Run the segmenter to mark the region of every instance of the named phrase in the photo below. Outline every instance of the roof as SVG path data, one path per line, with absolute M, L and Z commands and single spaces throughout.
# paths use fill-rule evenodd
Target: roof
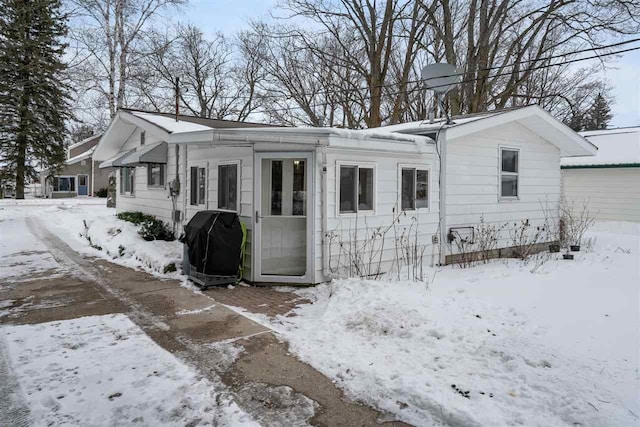
M 210 129 L 229 128 L 260 127 L 272 127 L 273 125 L 251 122 L 242 122 L 230 120 L 205 118 L 187 115 L 178 115 L 178 120 L 177 122 L 175 114 L 122 108 L 121 111 L 126 111 L 151 123 L 161 127 L 169 133 L 176 133 L 187 132 Z
M 85 144 L 93 141 L 97 139 L 101 138 L 102 134 L 101 133 L 99 134 L 93 135 L 80 141 L 70 145 L 66 148 L 69 150 L 79 147 Z
M 190 134 L 217 129 L 238 128 L 269 127 L 270 125 L 255 123 L 203 118 L 185 115 L 178 115 L 177 121 L 175 114 L 128 109 L 119 109 L 106 131 L 102 136 L 94 154 L 94 159 L 103 161 L 111 158 L 120 152 L 123 144 L 133 133 L 137 126 L 154 135 L 162 141 L 169 142 L 180 135 Z
M 438 131 L 446 132 L 446 139 L 449 140 L 480 132 L 493 127 L 510 122 L 517 122 L 553 145 L 559 148 L 562 156 L 588 156 L 597 153 L 597 147 L 580 135 L 552 116 L 538 105 L 527 106 L 462 116 L 453 117 L 448 125 L 443 118 L 431 123 L 427 121 L 419 121 L 364 130 L 360 132 L 382 131 L 387 132 L 396 132 L 408 134 L 430 135 Z
M 581 135 L 599 148 L 596 156 L 563 158 L 561 160 L 561 167 L 566 168 L 593 167 L 610 167 L 615 166 L 620 167 L 629 166 L 640 167 L 640 126 L 632 127 L 601 130 L 580 132 Z
M 90 158 L 93 154 L 95 150 L 95 147 L 93 147 L 88 150 L 72 158 L 66 160 L 65 163 L 69 165 L 74 164 L 80 161 Z

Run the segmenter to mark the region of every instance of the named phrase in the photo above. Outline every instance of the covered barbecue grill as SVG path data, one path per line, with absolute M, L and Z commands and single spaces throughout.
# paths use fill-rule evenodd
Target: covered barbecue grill
M 181 241 L 184 245 L 183 269 L 190 279 L 203 288 L 215 285 L 235 283 L 238 279 L 241 266 L 241 259 L 243 254 L 245 238 L 245 232 L 237 214 L 228 212 L 214 211 L 198 211 L 184 228 L 184 234 Z

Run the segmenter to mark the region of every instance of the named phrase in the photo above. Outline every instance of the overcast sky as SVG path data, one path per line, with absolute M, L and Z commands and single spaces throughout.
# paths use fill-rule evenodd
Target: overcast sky
M 189 22 L 195 24 L 207 33 L 221 31 L 227 35 L 231 35 L 248 27 L 248 22 L 253 19 L 270 18 L 270 12 L 277 2 L 276 0 L 191 0 L 188 5 L 179 15 L 174 18 L 181 22 Z M 613 106 L 614 117 L 610 125 L 611 127 L 634 126 L 640 125 L 640 50 L 627 53 L 616 62 L 612 64 L 616 69 L 607 70 L 606 76 L 614 88 L 613 93 L 616 102 Z

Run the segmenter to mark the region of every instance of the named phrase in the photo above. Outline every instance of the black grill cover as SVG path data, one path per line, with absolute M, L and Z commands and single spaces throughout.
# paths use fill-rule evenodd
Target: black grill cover
M 198 211 L 185 227 L 185 234 L 181 240 L 187 247 L 190 264 L 195 268 L 197 272 L 209 275 L 232 276 L 238 274 L 243 234 L 239 218 L 235 213 L 215 211 Z

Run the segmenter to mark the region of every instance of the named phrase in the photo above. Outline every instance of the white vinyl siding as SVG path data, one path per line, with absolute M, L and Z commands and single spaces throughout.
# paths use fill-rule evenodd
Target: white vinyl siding
M 568 203 L 572 203 L 579 208 L 586 202 L 591 213 L 600 221 L 627 221 L 640 222 L 640 167 L 629 167 L 625 168 L 595 168 L 565 169 L 561 170 L 563 195 Z
M 560 152 L 558 148 L 544 140 L 523 126 L 517 123 L 508 123 L 478 133 L 447 141 L 446 215 L 445 224 L 447 230 L 452 227 L 461 227 L 478 225 L 482 216 L 487 223 L 499 225 L 506 223 L 512 224 L 528 218 L 534 227 L 542 226 L 544 222 L 543 204 L 552 212 L 557 213 L 560 199 Z M 500 187 L 501 165 L 500 147 L 519 150 L 518 169 L 518 198 L 502 199 Z M 505 228 L 498 246 L 505 247 L 509 245 L 509 235 Z

